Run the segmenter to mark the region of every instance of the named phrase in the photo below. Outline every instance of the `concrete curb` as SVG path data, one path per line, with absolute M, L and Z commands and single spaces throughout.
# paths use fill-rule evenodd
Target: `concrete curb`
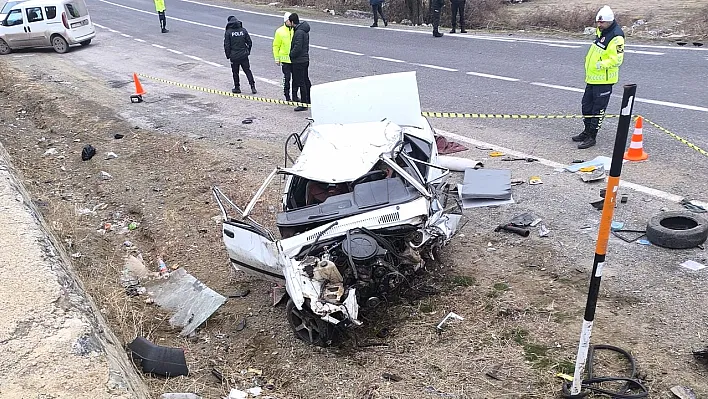
M 0 312 L 3 316 L 3 322 L 0 326 L 0 398 L 43 397 L 70 398 L 115 398 L 136 399 L 149 398 L 149 393 L 143 381 L 93 301 L 72 269 L 69 256 L 49 228 L 32 201 L 17 172 L 9 162 L 10 157 L 0 143 L 0 249 Z

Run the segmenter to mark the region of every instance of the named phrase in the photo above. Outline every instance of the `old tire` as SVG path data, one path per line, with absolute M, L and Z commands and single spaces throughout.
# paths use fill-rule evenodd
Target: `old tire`
M 675 249 L 684 249 L 693 248 L 705 242 L 708 237 L 708 221 L 694 213 L 686 211 L 667 211 L 653 217 L 649 220 L 646 231 L 647 238 L 652 244 L 666 248 Z
M 2 39 L 0 39 L 0 55 L 5 55 L 10 54 L 12 50 L 11 49 L 7 43 Z
M 58 53 L 63 54 L 69 51 L 69 46 L 67 42 L 63 37 L 59 35 L 54 35 L 51 40 L 51 44 L 54 50 Z
M 286 306 L 287 319 L 297 338 L 311 345 L 326 347 L 332 345 L 334 338 L 334 326 L 317 316 L 310 310 L 308 300 L 305 303 L 302 310 L 298 310 L 293 301 L 289 299 Z

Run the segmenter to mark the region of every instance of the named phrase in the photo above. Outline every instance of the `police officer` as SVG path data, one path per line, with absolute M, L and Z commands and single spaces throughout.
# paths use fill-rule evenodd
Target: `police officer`
M 154 0 L 154 2 L 159 19 L 162 33 L 168 33 L 169 31 L 166 27 L 166 17 L 165 13 L 166 9 L 164 0 Z
M 239 68 L 242 68 L 247 77 L 249 83 L 253 94 L 257 94 L 254 78 L 250 68 L 249 56 L 252 48 L 252 41 L 246 29 L 243 28 L 242 22 L 234 16 L 229 16 L 225 31 L 224 42 L 224 49 L 226 57 L 230 60 L 234 84 L 233 93 L 241 93 L 240 87 Z
M 586 149 L 596 145 L 596 138 L 604 117 L 605 110 L 609 102 L 613 86 L 619 80 L 619 69 L 623 62 L 624 54 L 624 33 L 615 20 L 613 11 L 605 4 L 596 15 L 597 30 L 595 40 L 591 45 L 585 59 L 586 87 L 582 100 L 582 115 L 593 115 L 583 120 L 585 127 L 581 133 L 571 138 L 575 142 L 579 142 L 578 149 Z
M 443 33 L 439 32 L 440 16 L 442 8 L 444 4 L 444 0 L 431 0 L 430 4 L 432 9 L 432 14 L 433 36 L 436 37 L 442 37 Z
M 465 26 L 465 12 L 466 0 L 451 0 L 451 5 L 452 27 L 450 33 L 456 33 L 457 17 L 459 11 L 459 17 L 460 33 L 467 33 Z

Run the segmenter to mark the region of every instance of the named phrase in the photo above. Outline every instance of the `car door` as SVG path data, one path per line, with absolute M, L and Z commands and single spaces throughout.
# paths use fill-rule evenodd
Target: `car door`
M 13 49 L 27 46 L 29 36 L 23 15 L 23 10 L 19 8 L 10 11 L 4 21 L 2 30 L 5 42 Z
M 28 37 L 28 45 L 35 46 L 40 46 L 49 45 L 49 39 L 46 33 L 46 22 L 42 7 L 28 7 L 25 9 L 25 13 Z
M 282 284 L 285 280 L 282 269 L 289 263 L 289 259 L 284 255 L 279 242 L 275 240 L 273 234 L 249 217 L 243 217 L 244 213 L 227 197 L 221 191 L 218 187 L 213 187 L 213 194 L 222 212 L 222 236 L 232 265 L 246 274 L 265 280 Z M 227 214 L 225 204 L 230 206 L 236 213 L 233 217 Z

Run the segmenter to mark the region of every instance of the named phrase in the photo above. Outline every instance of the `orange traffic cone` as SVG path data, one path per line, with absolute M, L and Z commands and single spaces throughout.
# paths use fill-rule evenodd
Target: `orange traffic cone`
M 143 102 L 142 95 L 143 95 L 147 92 L 144 91 L 136 73 L 133 73 L 133 78 L 135 86 L 136 93 L 135 94 L 130 96 L 131 102 L 134 103 L 139 103 Z
M 133 79 L 135 84 L 136 90 L 136 95 L 143 95 L 146 93 L 142 87 L 141 83 L 140 82 L 136 73 L 133 74 Z
M 644 151 L 643 146 L 643 139 L 642 128 L 643 118 L 639 115 L 636 120 L 635 130 L 632 136 L 630 145 L 628 150 L 624 155 L 624 160 L 635 161 L 642 161 L 648 159 L 648 154 Z

